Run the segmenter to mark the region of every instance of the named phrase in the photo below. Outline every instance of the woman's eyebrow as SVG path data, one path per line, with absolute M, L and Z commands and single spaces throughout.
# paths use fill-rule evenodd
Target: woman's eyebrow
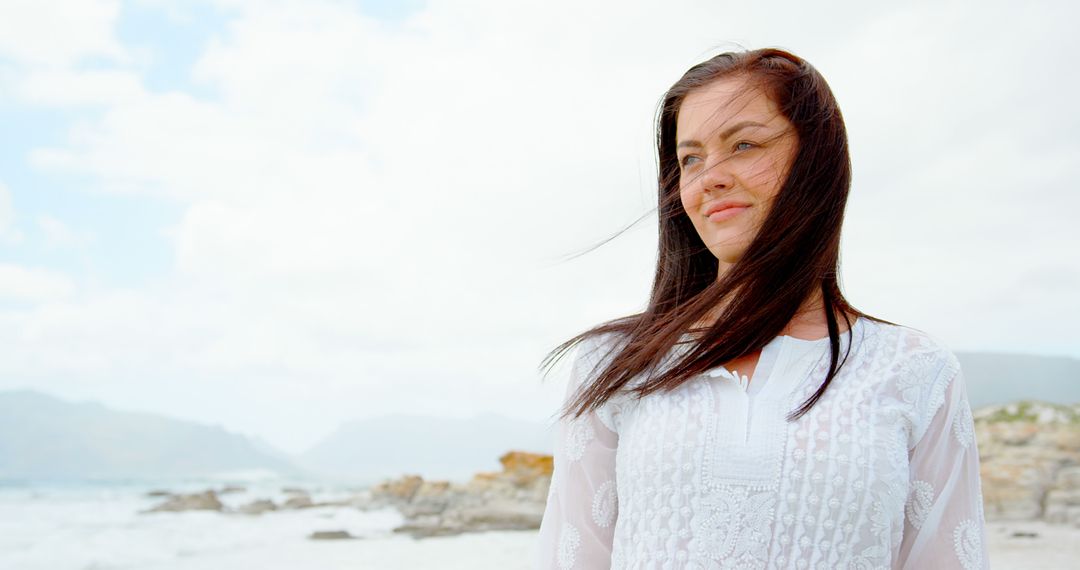
M 742 121 L 728 128 L 720 134 L 720 138 L 727 139 L 736 132 L 742 129 L 750 127 L 766 127 L 766 125 L 755 121 Z M 686 140 L 678 143 L 676 148 L 680 148 L 689 146 L 698 147 L 702 147 L 703 146 L 701 142 L 696 140 Z

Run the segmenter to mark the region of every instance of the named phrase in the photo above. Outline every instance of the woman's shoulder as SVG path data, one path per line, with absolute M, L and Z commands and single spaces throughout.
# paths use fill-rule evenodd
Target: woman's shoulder
M 868 327 L 873 330 L 875 353 L 877 357 L 892 361 L 897 372 L 904 372 L 920 378 L 935 377 L 958 371 L 960 367 L 959 361 L 950 346 L 940 337 L 935 334 L 907 325 L 867 319 Z
M 873 368 L 883 373 L 883 379 L 896 391 L 891 391 L 897 402 L 901 402 L 912 427 L 910 443 L 917 441 L 925 431 L 930 419 L 945 402 L 948 389 L 955 382 L 963 382 L 959 360 L 951 348 L 938 336 L 914 327 L 889 323 L 874 322 L 873 327 L 878 331 L 874 357 L 879 360 Z
M 599 374 L 611 364 L 621 348 L 621 344 L 628 337 L 623 333 L 606 332 L 587 335 L 577 343 L 570 382 L 566 396 L 568 400 L 577 399 L 577 393 L 598 380 Z M 620 391 L 610 397 L 595 410 L 596 417 L 610 430 L 618 434 L 623 410 L 629 404 L 625 392 Z
M 615 332 L 589 333 L 574 345 L 574 350 L 572 359 L 574 375 L 571 382 L 576 385 L 588 384 L 595 380 L 600 371 L 610 364 L 617 353 L 621 341 L 625 335 Z

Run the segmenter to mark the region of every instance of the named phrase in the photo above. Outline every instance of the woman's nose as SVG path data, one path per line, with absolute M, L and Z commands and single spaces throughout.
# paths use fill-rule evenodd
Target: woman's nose
M 718 157 L 714 160 L 707 160 L 700 178 L 701 186 L 704 191 L 723 191 L 731 188 L 733 182 L 733 178 L 729 166 L 726 162 L 726 157 Z

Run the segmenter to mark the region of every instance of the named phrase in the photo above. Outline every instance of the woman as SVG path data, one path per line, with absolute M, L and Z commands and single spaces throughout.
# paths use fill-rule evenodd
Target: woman
M 851 177 L 845 126 L 830 88 L 811 64 L 783 50 L 768 49 L 722 54 L 691 68 L 665 95 L 658 118 L 660 249 L 650 301 L 644 312 L 602 324 L 563 343 L 544 359 L 547 365 L 579 342 L 555 445 L 553 478 L 540 531 L 539 567 L 567 569 L 622 568 L 988 568 L 978 458 L 964 380 L 955 356 L 931 335 L 864 314 L 846 303 L 837 281 L 841 225 Z

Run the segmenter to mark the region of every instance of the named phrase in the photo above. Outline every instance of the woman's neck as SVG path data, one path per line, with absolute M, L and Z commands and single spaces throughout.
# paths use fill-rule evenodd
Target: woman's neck
M 778 334 L 806 340 L 815 340 L 828 335 L 827 322 L 820 288 L 815 288 L 814 292 L 802 304 L 788 323 Z M 723 308 L 722 304 L 711 310 L 691 328 L 706 328 L 712 325 L 719 316 Z M 839 332 L 847 332 L 847 324 L 844 319 L 842 311 L 836 311 L 836 316 Z M 849 315 L 850 319 L 854 321 L 855 315 Z

